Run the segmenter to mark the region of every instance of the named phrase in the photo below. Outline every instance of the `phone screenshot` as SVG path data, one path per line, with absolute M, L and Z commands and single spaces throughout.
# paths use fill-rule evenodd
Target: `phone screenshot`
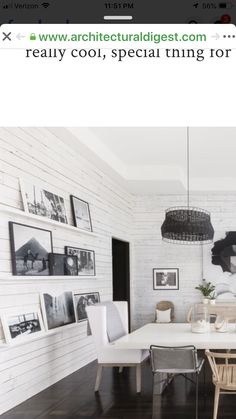
M 199 419 L 235 418 L 235 398 L 219 397 L 225 393 L 233 394 L 236 389 L 236 227 L 235 223 L 236 195 L 235 157 L 236 153 L 235 88 L 236 41 L 235 18 L 235 1 L 175 1 L 161 2 L 133 0 L 118 1 L 0 0 L 0 92 L 0 419 Z

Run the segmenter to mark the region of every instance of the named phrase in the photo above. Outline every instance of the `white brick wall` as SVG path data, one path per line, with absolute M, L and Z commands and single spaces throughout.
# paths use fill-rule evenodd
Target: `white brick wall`
M 195 288 L 202 279 L 202 246 L 170 244 L 162 241 L 160 229 L 165 216 L 165 210 L 171 206 L 186 205 L 186 196 L 162 196 L 141 196 L 134 198 L 134 219 L 132 236 L 133 240 L 133 274 L 132 278 L 133 300 L 133 326 L 137 327 L 154 320 L 155 306 L 158 301 L 166 299 L 173 301 L 175 305 L 176 321 L 185 321 L 187 312 L 191 304 L 200 300 L 200 294 Z M 214 194 L 214 193 L 190 195 L 191 205 L 201 207 L 211 212 L 212 223 L 215 230 L 215 240 L 225 237 L 225 231 L 236 231 L 236 194 Z M 179 268 L 179 290 L 173 291 L 167 291 L 153 290 L 152 268 Z M 227 281 L 231 274 L 223 273 L 220 267 L 211 264 L 211 251 L 212 245 L 204 245 L 203 249 L 204 253 L 204 277 L 214 283 L 222 280 Z

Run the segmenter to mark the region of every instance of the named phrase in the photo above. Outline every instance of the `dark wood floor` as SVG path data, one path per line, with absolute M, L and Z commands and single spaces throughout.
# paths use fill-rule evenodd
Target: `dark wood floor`
M 135 391 L 135 373 L 134 368 L 126 368 L 121 375 L 116 368 L 112 369 L 108 368 L 104 369 L 103 377 L 100 392 L 95 394 L 93 390 L 96 370 L 96 363 L 94 362 L 59 382 L 8 412 L 0 416 L 1 419 L 101 419 L 152 419 L 152 377 L 149 364 L 145 364 L 142 373 L 142 393 L 138 396 Z M 162 396 L 157 396 L 155 403 L 155 417 L 159 419 L 194 419 L 195 390 L 193 385 L 181 377 L 176 377 L 164 392 Z M 213 401 L 213 387 L 210 382 L 211 378 L 210 373 L 207 367 L 206 397 L 204 397 L 203 379 L 201 379 L 200 386 L 199 419 L 212 419 Z M 218 419 L 236 419 L 236 395 L 221 395 Z

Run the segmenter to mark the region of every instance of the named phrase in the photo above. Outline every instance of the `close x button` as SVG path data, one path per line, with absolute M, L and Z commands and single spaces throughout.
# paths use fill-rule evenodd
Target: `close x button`
M 4 41 L 8 40 L 9 41 L 13 40 L 11 38 L 11 32 L 8 33 L 2 32 L 3 37 L 2 40 Z

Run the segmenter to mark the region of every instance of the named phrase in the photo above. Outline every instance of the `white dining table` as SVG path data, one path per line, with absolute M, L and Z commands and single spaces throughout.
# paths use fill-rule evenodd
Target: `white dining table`
M 191 324 L 187 323 L 150 323 L 124 336 L 112 343 L 116 349 L 149 349 L 151 345 L 167 346 L 171 346 L 194 345 L 198 350 L 211 349 L 236 349 L 236 328 L 235 324 L 228 324 L 228 332 L 220 332 L 215 330 L 213 324 L 211 325 L 211 330 L 206 333 L 193 333 L 191 330 Z
M 235 324 L 228 324 L 228 328 L 227 332 L 217 332 L 214 328 L 214 324 L 210 325 L 210 331 L 206 333 L 193 333 L 191 330 L 191 324 L 187 323 L 150 323 L 124 336 L 109 345 L 112 345 L 118 349 L 150 349 L 150 345 L 169 346 L 173 347 L 177 346 L 194 345 L 199 350 L 212 349 L 210 350 L 219 349 L 225 350 L 230 349 L 236 349 L 236 328 Z M 169 375 L 164 373 L 160 373 L 153 376 L 153 395 L 160 395 L 171 380 L 169 379 Z M 153 398 L 153 403 L 155 403 L 155 398 Z M 155 414 L 152 418 L 156 418 Z

